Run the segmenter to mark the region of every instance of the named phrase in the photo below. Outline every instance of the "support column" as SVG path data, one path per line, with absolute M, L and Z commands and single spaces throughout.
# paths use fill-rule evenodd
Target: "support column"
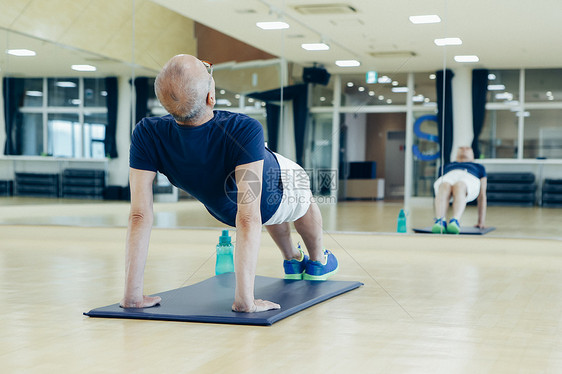
M 472 105 L 472 69 L 467 67 L 459 67 L 454 70 L 454 76 L 452 84 L 453 108 L 453 143 L 452 148 L 451 161 L 455 160 L 458 147 L 463 146 L 471 146 L 474 135 L 473 130 Z

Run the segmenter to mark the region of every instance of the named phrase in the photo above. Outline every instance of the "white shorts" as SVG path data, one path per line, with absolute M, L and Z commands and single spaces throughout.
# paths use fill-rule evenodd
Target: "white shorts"
M 309 208 L 313 198 L 310 188 L 310 181 L 308 175 L 304 169 L 294 162 L 274 152 L 279 164 L 281 173 L 280 175 L 283 187 L 283 192 L 281 201 L 277 210 L 274 214 L 264 225 L 273 225 L 282 223 L 295 221 L 305 215 Z
M 434 186 L 435 196 L 437 196 L 440 184 L 444 182 L 449 184 L 452 186 L 458 182 L 462 182 L 467 186 L 467 190 L 466 203 L 470 202 L 476 199 L 480 192 L 480 179 L 463 169 L 458 169 L 450 171 L 435 181 Z

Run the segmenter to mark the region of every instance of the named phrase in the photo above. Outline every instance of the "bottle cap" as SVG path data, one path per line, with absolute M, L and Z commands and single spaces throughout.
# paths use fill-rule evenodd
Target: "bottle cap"
M 231 244 L 231 238 L 229 235 L 229 231 L 227 230 L 222 230 L 222 236 L 219 237 L 219 243 L 220 245 L 224 245 Z
M 399 215 L 399 217 L 405 217 L 405 213 L 403 209 L 401 209 Z

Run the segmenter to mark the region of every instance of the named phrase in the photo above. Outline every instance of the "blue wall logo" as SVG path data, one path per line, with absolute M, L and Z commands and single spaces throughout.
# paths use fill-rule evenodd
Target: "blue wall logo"
M 438 124 L 438 117 L 435 115 L 425 115 L 418 118 L 415 122 L 413 128 L 415 135 L 422 139 L 439 144 L 439 136 L 431 134 L 421 131 L 421 124 L 426 121 L 433 121 Z M 432 161 L 438 159 L 440 156 L 440 150 L 433 154 L 426 154 L 422 153 L 417 145 L 414 145 L 412 148 L 413 153 L 416 158 L 422 161 Z

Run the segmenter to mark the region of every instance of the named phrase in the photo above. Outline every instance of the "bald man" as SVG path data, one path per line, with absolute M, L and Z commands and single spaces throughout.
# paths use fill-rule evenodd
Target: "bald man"
M 463 146 L 458 149 L 456 161 L 445 165 L 443 169 L 443 175 L 434 183 L 435 201 L 434 199 L 435 219 L 432 229 L 432 233 L 439 233 L 460 234 L 460 220 L 468 202 L 470 202 L 476 199 L 478 207 L 478 220 L 476 227 L 483 229 L 485 226 L 487 199 L 486 191 L 487 187 L 487 176 L 485 168 L 480 164 L 474 163 L 474 154 L 472 148 L 467 146 Z M 452 216 L 448 223 L 445 217 L 451 199 L 453 200 L 452 205 Z
M 322 240 L 322 217 L 310 191 L 308 176 L 300 166 L 265 147 L 262 124 L 245 115 L 213 110 L 216 101 L 212 65 L 189 55 L 178 55 L 169 60 L 155 80 L 156 96 L 170 115 L 142 119 L 137 125 L 133 133 L 130 151 L 130 171 L 131 205 L 126 244 L 126 276 L 124 296 L 120 305 L 129 308 L 144 308 L 159 304 L 161 298 L 143 295 L 143 277 L 153 219 L 152 207 L 153 203 L 152 185 L 157 171 L 167 176 L 172 184 L 186 191 L 203 203 L 211 215 L 227 225 L 236 227 L 235 267 L 236 285 L 232 310 L 239 312 L 257 312 L 281 308 L 276 302 L 254 299 L 254 283 L 262 225 L 264 225 L 283 255 L 285 279 L 325 280 L 338 270 L 337 258 L 329 251 L 324 250 Z M 291 242 L 289 222 L 293 222 L 306 247 L 308 256 Z

